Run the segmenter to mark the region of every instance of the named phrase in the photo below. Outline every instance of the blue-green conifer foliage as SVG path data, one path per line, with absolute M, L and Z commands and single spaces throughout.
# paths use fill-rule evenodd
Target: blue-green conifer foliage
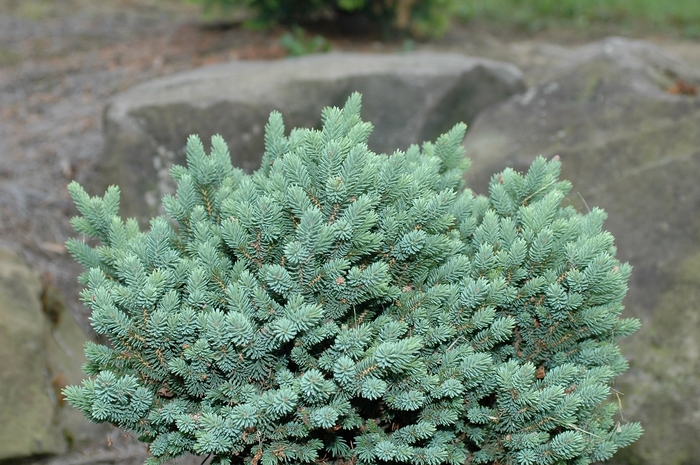
M 74 238 L 66 246 L 84 267 L 82 300 L 92 312 L 91 325 L 109 344 L 86 343 L 86 381 L 63 390 L 69 402 L 93 422 L 108 422 L 134 433 L 149 446 L 151 465 L 188 453 L 211 455 L 214 464 L 511 464 L 516 465 L 585 464 L 606 459 L 641 436 L 641 425 L 616 421 L 617 404 L 610 385 L 628 366 L 615 341 L 638 330 L 638 320 L 620 317 L 631 267 L 616 260 L 612 234 L 601 229 L 606 214 L 597 208 L 583 215 L 562 203 L 571 183 L 559 180 L 560 161 L 538 158 L 524 175 L 509 169 L 492 177 L 488 196 L 477 196 L 463 186 L 465 125 L 459 124 L 436 140 L 388 155 L 371 153 L 366 143 L 373 127 L 360 119 L 361 97 L 353 93 L 343 108 L 324 108 L 322 129 L 293 129 L 287 136 L 281 114 L 273 112 L 266 127 L 263 166 L 251 175 L 233 167 L 223 138 L 213 136 L 209 155 L 196 135 L 187 140 L 187 167 L 172 167 L 177 192 L 162 199 L 166 215 L 152 219 L 148 231 L 141 231 L 135 220 L 118 217 L 119 189 L 111 186 L 102 197 L 91 197 L 75 182 L 68 187 L 81 215 L 71 221 L 77 232 L 100 241 L 96 247 Z

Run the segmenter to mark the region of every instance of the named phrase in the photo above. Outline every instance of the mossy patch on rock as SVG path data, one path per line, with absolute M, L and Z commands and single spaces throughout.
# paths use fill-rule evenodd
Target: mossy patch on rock
M 680 264 L 669 289 L 657 301 L 656 307 L 638 335 L 621 343 L 623 352 L 632 357 L 631 369 L 627 376 L 621 379 L 619 389 L 632 394 L 626 403 L 625 415 L 643 423 L 645 427 L 645 440 L 638 446 L 622 452 L 618 460 L 622 463 L 661 463 L 669 465 L 679 465 L 695 463 L 700 454 L 700 428 L 696 420 L 700 408 L 700 316 L 700 249 L 696 251 Z
M 67 449 L 57 425 L 53 421 L 55 404 L 51 401 L 47 389 L 49 385 L 46 372 L 46 346 L 44 337 L 48 329 L 48 322 L 42 312 L 40 300 L 41 284 L 38 278 L 21 259 L 8 250 L 0 249 L 0 337 L 3 349 L 9 352 L 0 357 L 0 460 L 39 454 L 61 453 Z

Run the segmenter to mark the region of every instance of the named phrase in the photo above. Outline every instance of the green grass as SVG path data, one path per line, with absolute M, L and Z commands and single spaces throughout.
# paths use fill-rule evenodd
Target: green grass
M 456 0 L 457 16 L 468 20 L 477 19 L 509 23 L 532 30 L 538 30 L 550 27 L 571 27 L 586 28 L 598 26 L 618 26 L 630 29 L 639 29 L 649 32 L 677 32 L 684 36 L 700 38 L 700 0 Z

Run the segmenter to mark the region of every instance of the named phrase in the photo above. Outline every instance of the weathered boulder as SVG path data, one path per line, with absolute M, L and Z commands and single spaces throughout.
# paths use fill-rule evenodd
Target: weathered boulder
M 42 283 L 36 275 L 20 258 L 8 250 L 0 248 L 0 460 L 66 452 L 71 444 L 86 442 L 94 438 L 97 430 L 74 409 L 63 404 L 60 389 L 67 384 L 77 384 L 83 377 L 80 368 L 85 360 L 82 347 L 87 338 L 69 312 L 54 314 L 49 320 L 42 307 Z
M 155 80 L 135 87 L 117 96 L 106 109 L 104 120 L 105 149 L 99 165 L 99 185 L 94 186 L 96 191 L 112 183 L 122 188 L 122 212 L 128 216 L 136 216 L 143 220 L 154 213 L 154 207 L 162 195 L 170 190 L 168 169 L 173 163 L 184 164 L 184 148 L 188 134 L 199 134 L 206 145 L 211 135 L 220 133 L 228 143 L 234 164 L 250 172 L 258 167 L 263 151 L 263 130 L 272 109 L 281 111 L 288 127 L 310 127 L 319 125 L 320 110 L 327 105 L 342 105 L 353 90 L 363 93 L 363 118 L 375 124 L 375 131 L 370 139 L 371 149 L 380 152 L 390 151 L 433 138 L 459 121 L 470 122 L 481 109 L 524 90 L 522 73 L 513 65 L 454 54 L 414 53 L 388 55 L 341 53 L 333 53 L 271 62 L 233 62 L 203 68 Z
M 36 275 L 16 256 L 4 249 L 0 249 L 0 338 L 3 354 L 0 358 L 0 459 L 28 456 L 35 454 L 60 453 L 67 449 L 57 426 L 53 421 L 56 402 L 51 399 L 50 384 L 46 371 L 46 345 L 45 336 L 49 329 L 49 323 L 44 317 L 40 303 L 41 284 Z
M 573 181 L 574 189 L 569 201 L 582 211 L 597 205 L 610 214 L 605 226 L 615 235 L 620 258 L 634 265 L 625 314 L 641 318 L 644 325 L 639 333 L 621 342 L 623 353 L 630 359 L 631 368 L 614 387 L 623 393 L 624 420 L 641 421 L 646 431 L 637 443 L 617 455 L 620 463 L 680 465 L 700 464 L 700 253 L 700 98 L 689 94 L 700 81 L 700 75 L 649 43 L 612 38 L 573 50 L 568 60 L 550 74 L 546 82 L 481 113 L 469 131 L 464 145 L 473 164 L 467 175 L 468 186 L 484 194 L 491 175 L 509 165 L 522 171 L 540 154 L 546 157 L 561 155 L 564 177 Z

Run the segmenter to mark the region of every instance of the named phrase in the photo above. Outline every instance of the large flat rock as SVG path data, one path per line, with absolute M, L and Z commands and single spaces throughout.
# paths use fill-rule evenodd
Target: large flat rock
M 468 133 L 465 144 L 473 165 L 467 176 L 468 185 L 483 193 L 492 174 L 509 165 L 524 170 L 537 155 L 562 157 L 564 177 L 573 181 L 574 187 L 570 202 L 582 211 L 599 205 L 610 214 L 605 226 L 615 235 L 620 258 L 634 265 L 627 302 L 627 315 L 641 318 L 644 325 L 639 333 L 622 342 L 623 353 L 631 360 L 631 368 L 614 388 L 623 392 L 624 419 L 641 421 L 646 432 L 636 444 L 618 454 L 621 463 L 680 465 L 700 464 L 700 242 L 700 97 L 668 92 L 679 78 L 689 85 L 700 83 L 700 74 L 647 42 L 612 38 L 574 49 L 565 63 L 550 72 L 545 82 L 512 99 L 481 113 Z
M 198 133 L 206 144 L 211 135 L 220 133 L 228 143 L 234 164 L 250 172 L 258 167 L 262 156 L 264 126 L 272 109 L 281 111 L 288 127 L 311 127 L 320 125 L 320 111 L 325 106 L 342 104 L 353 91 L 363 93 L 363 118 L 376 126 L 369 144 L 374 151 L 386 152 L 434 138 L 460 121 L 470 123 L 481 110 L 524 90 L 522 74 L 514 65 L 447 53 L 412 53 L 388 55 L 343 53 L 331 53 L 277 61 L 257 62 L 233 62 L 203 68 L 147 82 L 118 95 L 106 108 L 104 121 L 105 149 L 99 165 L 99 175 L 94 190 L 102 189 L 108 184 L 118 184 L 122 189 L 122 212 L 128 216 L 136 216 L 143 220 L 153 214 L 160 197 L 171 189 L 167 170 L 173 163 L 182 164 L 185 159 L 183 149 L 188 135 Z

